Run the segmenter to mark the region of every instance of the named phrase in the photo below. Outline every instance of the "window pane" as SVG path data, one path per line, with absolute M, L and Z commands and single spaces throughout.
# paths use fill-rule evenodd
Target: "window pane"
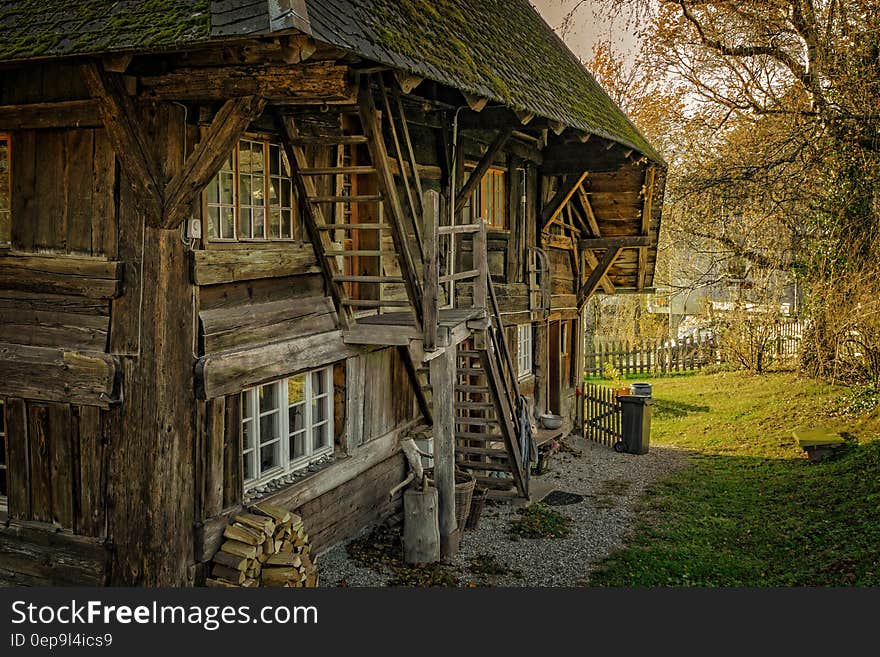
M 285 182 L 281 184 L 281 205 L 286 208 L 291 208 L 293 195 L 291 183 L 285 181 Z
M 280 208 L 272 207 L 270 210 L 269 233 L 269 238 L 282 238 L 287 236 L 282 232 L 281 214 Z
M 306 374 L 302 374 L 297 376 L 289 378 L 287 381 L 288 393 L 288 404 L 291 405 L 305 401 Z
M 313 396 L 322 395 L 327 393 L 327 370 L 323 370 L 312 373 L 312 392 Z
M 242 139 L 239 143 L 239 171 L 242 173 L 251 173 L 251 161 L 250 157 L 251 143 Z
M 279 193 L 281 185 L 281 182 L 279 178 L 273 177 L 269 179 L 268 202 L 269 206 L 276 206 L 280 205 Z
M 254 452 L 249 452 L 243 455 L 243 464 L 244 478 L 246 481 L 256 478 L 256 473 L 254 472 L 253 461 L 253 456 Z
M 307 455 L 306 431 L 301 433 L 297 434 L 291 438 L 290 449 L 291 460 L 299 459 Z
M 277 410 L 278 406 L 277 391 L 280 384 L 276 383 L 261 386 L 259 389 L 259 410 L 261 414 L 273 410 Z
M 261 175 L 258 176 L 254 176 L 252 180 L 252 204 L 255 206 L 265 206 L 265 177 Z
M 327 402 L 328 398 L 326 397 L 325 397 L 312 401 L 312 421 L 314 425 L 327 420 Z
M 328 424 L 324 424 L 313 429 L 313 450 L 316 451 L 320 450 L 328 445 Z
M 248 420 L 242 423 L 242 438 L 243 450 L 250 450 L 253 446 L 253 420 Z
M 240 237 L 247 239 L 253 237 L 253 228 L 251 212 L 251 208 L 242 207 L 240 213 Z
M 252 205 L 252 200 L 253 180 L 251 176 L 247 175 L 242 175 L 239 179 L 239 185 L 240 203 L 244 206 Z
M 209 238 L 220 238 L 220 209 L 216 207 L 212 207 L 208 209 L 207 233 Z
M 257 174 L 261 174 L 265 173 L 265 165 L 264 144 L 260 142 L 251 142 L 251 172 Z
M 289 422 L 289 430 L 291 434 L 303 431 L 305 428 L 305 403 L 301 403 L 290 407 L 288 410 Z
M 293 237 L 292 229 L 291 210 L 282 210 L 281 215 L 282 228 L 281 228 L 283 236 L 288 239 Z
M 270 165 L 270 174 L 275 176 L 280 175 L 280 146 L 272 144 L 274 145 L 270 145 L 269 157 Z
M 233 239 L 235 236 L 234 225 L 235 227 L 234 212 L 233 208 L 222 208 L 220 237 L 224 239 Z
M 219 203 L 219 188 L 220 190 L 219 176 L 215 176 L 209 184 L 207 191 L 207 200 L 209 204 L 215 204 Z
M 263 446 L 260 451 L 260 467 L 261 473 L 280 465 L 280 443 L 277 442 L 270 445 Z
M 252 390 L 245 390 L 241 395 L 242 419 L 250 419 L 252 416 L 251 402 L 253 397 L 254 391 Z
M 263 207 L 253 209 L 253 238 L 265 239 L 266 235 L 265 215 L 265 211 Z
M 266 443 L 279 437 L 279 416 L 276 412 L 260 417 L 260 440 L 261 444 Z
M 233 173 L 221 173 L 219 181 L 220 186 L 219 190 L 220 198 L 220 202 L 226 204 L 230 205 L 234 204 L 234 197 L 235 179 Z

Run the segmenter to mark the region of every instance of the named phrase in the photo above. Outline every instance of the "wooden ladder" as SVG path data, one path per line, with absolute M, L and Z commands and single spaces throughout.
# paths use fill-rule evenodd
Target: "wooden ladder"
M 323 129 L 319 135 L 300 126 L 294 116 L 282 115 L 285 147 L 298 193 L 303 201 L 303 222 L 316 251 L 316 255 L 327 280 L 343 331 L 351 330 L 362 315 L 389 312 L 402 313 L 401 322 L 422 329 L 422 287 L 418 272 L 419 262 L 412 256 L 406 232 L 407 220 L 400 203 L 382 136 L 381 119 L 372 99 L 372 92 L 368 84 L 362 84 L 358 109 L 340 109 L 337 134 L 329 134 Z M 309 147 L 341 147 L 362 147 L 370 162 L 330 166 L 317 165 L 309 156 Z M 375 181 L 376 194 L 340 194 L 332 179 L 338 176 L 373 176 Z M 367 212 L 374 221 L 342 223 L 328 221 L 328 208 L 343 203 L 360 208 L 372 206 Z M 342 133 L 342 114 L 354 115 L 361 129 Z M 363 258 L 369 259 L 372 271 L 358 271 L 354 266 Z

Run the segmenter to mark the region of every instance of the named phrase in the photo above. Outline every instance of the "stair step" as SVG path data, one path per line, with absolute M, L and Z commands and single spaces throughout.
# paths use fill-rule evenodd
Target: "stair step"
M 509 464 L 503 464 L 480 462 L 471 462 L 457 459 L 455 464 L 459 467 L 475 470 L 492 471 L 499 472 L 512 472 L 512 469 Z
M 487 394 L 490 392 L 489 388 L 485 386 L 465 385 L 455 385 L 456 391 L 466 393 L 482 393 Z
M 363 283 L 404 283 L 404 277 L 386 276 L 354 275 L 338 275 L 333 277 L 333 281 L 340 282 Z
M 458 352 L 458 356 L 478 357 L 480 355 L 479 351 L 459 349 Z
M 497 458 L 502 458 L 507 459 L 509 454 L 504 450 L 480 447 L 456 447 L 455 449 L 456 454 L 481 455 Z
M 314 167 L 299 169 L 301 175 L 311 176 L 324 175 L 339 175 L 350 174 L 354 175 L 367 174 L 372 174 L 377 172 L 376 168 L 372 166 L 341 166 L 337 167 L 332 166 L 328 167 Z
M 375 300 L 353 299 L 343 299 L 340 303 L 344 306 L 362 308 L 400 307 L 410 307 L 410 302 L 407 300 Z
M 480 433 L 460 431 L 456 431 L 454 435 L 455 439 L 464 440 L 476 440 L 488 442 L 503 442 L 503 437 L 499 434 Z
M 469 375 L 484 376 L 487 372 L 481 368 L 471 368 L 459 367 L 456 372 L 460 375 Z
M 368 142 L 367 137 L 362 135 L 340 135 L 338 136 L 308 137 L 298 137 L 290 141 L 297 145 L 322 145 L 326 146 L 339 145 L 351 145 L 364 144 Z
M 476 483 L 484 487 L 492 489 L 505 491 L 513 488 L 515 484 L 513 478 L 486 477 L 475 475 L 474 476 Z
M 313 196 L 308 198 L 309 201 L 313 203 L 373 203 L 382 201 L 382 197 L 379 195 L 354 195 L 350 196 L 344 195 L 330 195 L 326 196 Z
M 391 230 L 391 226 L 386 224 L 374 223 L 359 223 L 355 224 L 326 224 L 318 226 L 318 230 L 324 231 L 345 230 Z
M 498 419 L 494 418 L 470 417 L 455 417 L 455 425 L 491 426 L 495 426 L 500 424 Z
M 455 408 L 458 409 L 489 410 L 494 410 L 496 405 L 492 402 L 455 402 Z
M 396 256 L 396 251 L 380 250 L 354 250 L 332 249 L 330 250 L 325 250 L 324 255 L 328 257 L 340 256 L 347 257 L 353 257 L 357 256 L 364 257 Z

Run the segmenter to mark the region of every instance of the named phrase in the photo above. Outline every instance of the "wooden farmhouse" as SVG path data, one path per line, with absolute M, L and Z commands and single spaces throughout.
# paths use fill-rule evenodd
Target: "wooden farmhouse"
M 652 288 L 665 173 L 664 162 L 526 0 L 81 0 L 77 2 L 0 0 L 0 583 L 11 585 L 200 585 L 230 519 L 257 499 L 300 515 L 318 552 L 401 510 L 401 494 L 388 495 L 408 474 L 400 439 L 415 434 L 433 452 L 444 550 L 455 550 L 454 468 L 471 473 L 496 496 L 526 496 L 529 484 L 529 425 L 546 412 L 564 416 L 563 432 L 576 427 L 581 360 L 581 311 L 591 295 L 645 291 Z

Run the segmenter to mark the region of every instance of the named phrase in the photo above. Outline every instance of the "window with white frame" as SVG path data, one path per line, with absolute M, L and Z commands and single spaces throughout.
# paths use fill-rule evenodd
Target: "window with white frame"
M 290 240 L 298 237 L 298 222 L 296 201 L 289 163 L 282 146 L 266 140 L 249 138 L 240 140 L 237 147 L 223 163 L 220 170 L 206 190 L 207 236 L 211 241 L 260 240 Z
M 517 358 L 518 376 L 522 378 L 533 374 L 533 328 L 531 324 L 524 324 L 517 327 L 518 347 Z
M 331 366 L 248 389 L 241 393 L 242 419 L 242 452 L 245 486 L 250 487 L 307 466 L 321 457 L 332 454 L 334 429 L 333 422 L 333 367 Z
M 5 419 L 5 402 L 0 398 L 0 510 L 6 507 L 8 492 L 8 487 L 7 466 L 8 460 L 7 439 L 7 435 Z

